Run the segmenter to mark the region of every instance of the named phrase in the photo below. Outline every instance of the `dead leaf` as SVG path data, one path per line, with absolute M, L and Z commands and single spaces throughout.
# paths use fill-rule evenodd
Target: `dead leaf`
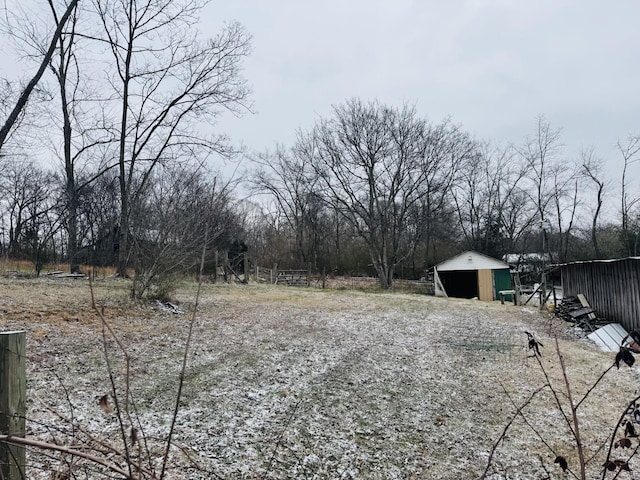
M 559 464 L 559 465 L 563 471 L 566 471 L 568 468 L 568 464 L 566 458 L 562 456 L 557 456 L 553 463 L 555 463 Z
M 615 460 L 614 463 L 620 470 L 631 471 L 631 470 L 627 462 L 623 460 Z
M 631 422 L 627 422 L 625 426 L 625 434 L 626 436 L 631 438 L 638 437 L 638 434 L 637 434 L 633 425 Z
M 99 398 L 98 403 L 99 407 L 106 413 L 109 414 L 113 412 L 112 408 L 109 403 L 109 399 L 107 393 Z
M 630 367 L 632 367 L 635 361 L 635 359 L 631 352 L 625 347 L 621 347 L 615 358 L 615 364 L 618 369 L 620 366 L 620 361 L 622 361 Z
M 541 353 L 539 347 L 543 347 L 543 344 L 535 339 L 535 337 L 530 332 L 526 331 L 525 332 L 525 333 L 528 337 L 528 349 L 533 350 L 535 355 L 540 356 L 541 356 Z
M 630 448 L 632 444 L 630 439 L 626 437 L 619 439 L 615 444 L 615 448 L 619 448 L 617 447 L 624 448 Z

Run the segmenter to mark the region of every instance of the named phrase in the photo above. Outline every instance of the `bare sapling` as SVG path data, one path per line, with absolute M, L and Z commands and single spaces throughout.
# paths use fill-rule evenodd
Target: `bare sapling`
M 603 480 L 616 479 L 631 472 L 632 462 L 640 450 L 640 437 L 637 426 L 640 422 L 640 395 L 633 398 L 619 416 L 605 440 L 589 438 L 586 442 L 580 427 L 589 419 L 579 413 L 580 408 L 601 383 L 606 376 L 626 365 L 631 368 L 635 362 L 634 354 L 640 353 L 626 342 L 631 338 L 633 347 L 640 343 L 640 332 L 634 330 L 623 339 L 613 362 L 597 377 L 580 397 L 576 397 L 569 377 L 567 364 L 561 350 L 557 336 L 554 337 L 555 354 L 561 375 L 560 380 L 552 378 L 549 368 L 542 361 L 542 350 L 544 346 L 534 334 L 526 331 L 527 339 L 528 358 L 534 358 L 544 378 L 544 383 L 537 388 L 523 401 L 518 404 L 510 394 L 506 386 L 501 383 L 502 389 L 514 409 L 513 413 L 490 450 L 486 466 L 480 477 L 482 480 L 493 474 L 501 474 L 495 463 L 496 455 L 500 446 L 507 437 L 508 432 L 519 418 L 534 435 L 534 438 L 546 448 L 554 459 L 553 466 L 547 466 L 541 455 L 540 460 L 545 471 L 552 469 L 558 469 L 564 474 L 580 480 L 599 477 Z M 566 441 L 562 450 L 571 451 L 572 457 L 560 450 L 550 438 L 552 433 L 543 426 L 537 425 L 531 418 L 531 408 L 533 400 L 547 394 L 554 409 L 562 419 L 561 425 L 554 426 L 562 429 Z M 604 394 L 621 394 L 615 390 Z

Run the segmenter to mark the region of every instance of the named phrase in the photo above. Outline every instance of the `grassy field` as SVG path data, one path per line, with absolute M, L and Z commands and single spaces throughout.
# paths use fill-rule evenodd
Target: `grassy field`
M 331 290 L 251 285 L 204 285 L 189 354 L 169 478 L 459 479 L 480 477 L 493 446 L 521 403 L 546 381 L 535 359 L 528 358 L 526 331 L 534 332 L 544 345 L 542 361 L 558 391 L 562 388 L 554 338 L 558 336 L 575 397 L 580 397 L 614 358 L 565 333 L 568 324 L 547 317 L 533 308 L 396 293 L 365 293 L 353 289 Z M 184 313 L 176 315 L 154 303 L 130 303 L 126 281 L 113 279 L 94 282 L 96 300 L 131 360 L 127 383 L 123 351 L 111 337 L 103 339 L 101 322 L 91 307 L 88 281 L 72 280 L 0 278 L 0 326 L 4 329 L 25 328 L 28 333 L 28 434 L 50 442 L 104 441 L 121 450 L 117 417 L 98 406 L 98 399 L 107 394 L 111 407 L 114 400 L 107 368 L 110 364 L 121 403 L 124 399 L 125 385 L 129 384 L 134 423 L 147 441 L 148 469 L 157 471 L 162 442 L 169 431 L 196 286 L 188 282 L 181 286 L 175 300 Z M 526 419 L 543 436 L 546 446 L 519 417 L 496 450 L 489 478 L 562 478 L 560 467 L 552 462 L 558 453 L 566 456 L 572 469 L 576 467 L 576 453 L 550 393 L 537 396 L 524 411 Z M 626 366 L 609 374 L 579 409 L 584 443 L 590 458 L 589 469 L 596 476 L 604 460 L 603 446 L 627 401 L 637 394 L 638 372 Z M 71 473 L 73 478 L 100 478 L 85 463 L 44 457 L 34 452 L 30 454 L 30 478 L 55 478 L 53 472 Z

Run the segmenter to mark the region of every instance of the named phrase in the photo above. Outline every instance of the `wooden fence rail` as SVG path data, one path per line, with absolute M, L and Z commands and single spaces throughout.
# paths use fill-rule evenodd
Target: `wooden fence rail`
M 265 283 L 274 284 L 274 269 L 272 269 L 256 266 L 255 271 L 256 281 L 259 283 Z
M 276 268 L 270 269 L 262 267 L 256 266 L 255 270 L 256 282 L 293 286 L 310 286 L 310 274 L 309 270 L 279 270 Z

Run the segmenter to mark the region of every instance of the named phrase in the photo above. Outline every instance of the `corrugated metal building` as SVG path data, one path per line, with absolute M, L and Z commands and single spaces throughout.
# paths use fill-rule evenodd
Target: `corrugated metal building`
M 623 259 L 601 260 L 582 262 L 574 262 L 556 266 L 560 271 L 564 296 L 574 296 L 580 293 L 584 294 L 591 307 L 596 310 L 598 317 L 604 318 L 612 322 L 617 322 L 621 324 L 629 331 L 640 328 L 640 257 L 631 257 Z
M 434 278 L 436 295 L 463 298 L 477 298 L 484 301 L 498 300 L 500 291 L 512 289 L 509 265 L 501 261 L 474 251 L 466 251 L 443 262 L 434 267 Z

